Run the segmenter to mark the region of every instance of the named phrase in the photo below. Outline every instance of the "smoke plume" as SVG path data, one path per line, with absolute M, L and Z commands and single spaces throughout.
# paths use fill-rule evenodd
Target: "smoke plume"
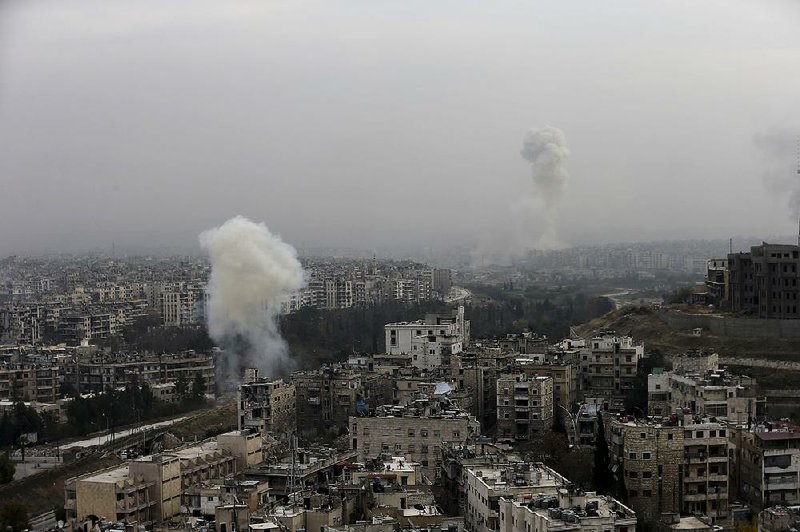
M 760 163 L 766 188 L 773 194 L 787 197 L 788 215 L 793 221 L 797 221 L 800 216 L 800 175 L 798 175 L 798 159 L 800 159 L 800 140 L 788 130 L 774 129 L 765 133 L 754 135 L 753 142 L 760 156 Z
M 542 128 L 531 128 L 524 136 L 521 154 L 524 159 L 531 163 L 533 182 L 533 191 L 523 199 L 523 206 L 530 212 L 536 212 L 537 202 L 542 208 L 541 213 L 544 219 L 545 227 L 536 247 L 540 249 L 556 249 L 562 247 L 557 236 L 557 220 L 558 208 L 565 191 L 568 173 L 564 165 L 569 155 L 564 134 L 560 129 L 550 126 L 546 126 Z
M 278 319 L 282 302 L 305 285 L 306 276 L 294 248 L 269 231 L 263 223 L 255 223 L 238 215 L 218 227 L 202 233 L 199 238 L 201 246 L 208 252 L 211 264 L 209 284 L 209 298 L 206 309 L 209 334 L 225 352 L 217 361 L 220 385 L 238 383 L 243 368 L 254 367 L 264 376 L 279 376 L 290 369 L 287 344 L 280 334 Z

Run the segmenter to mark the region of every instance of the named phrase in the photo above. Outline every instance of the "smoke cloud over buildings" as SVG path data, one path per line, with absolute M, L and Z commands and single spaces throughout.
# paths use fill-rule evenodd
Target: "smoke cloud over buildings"
M 565 192 L 568 173 L 565 167 L 565 162 L 569 155 L 564 134 L 560 129 L 550 126 L 546 126 L 542 128 L 531 128 L 524 136 L 521 154 L 524 159 L 531 163 L 533 183 L 533 187 L 523 201 L 530 213 L 534 215 L 537 204 L 541 206 L 541 213 L 545 224 L 544 229 L 536 245 L 537 249 L 556 249 L 562 246 L 557 235 L 557 218 L 559 205 Z
M 202 233 L 199 238 L 201 245 L 209 254 L 211 269 L 206 317 L 210 335 L 225 352 L 217 363 L 221 384 L 238 382 L 243 368 L 257 367 L 263 376 L 281 375 L 291 368 L 287 344 L 280 334 L 278 319 L 283 301 L 304 286 L 306 278 L 295 249 L 275 235 L 262 223 L 256 223 L 238 215 L 218 227 Z

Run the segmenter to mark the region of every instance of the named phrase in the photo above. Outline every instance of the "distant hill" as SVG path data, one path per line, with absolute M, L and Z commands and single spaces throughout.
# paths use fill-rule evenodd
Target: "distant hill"
M 800 361 L 800 339 L 784 339 L 753 337 L 729 337 L 713 335 L 705 330 L 699 336 L 694 336 L 691 330 L 672 330 L 659 316 L 659 310 L 649 306 L 629 305 L 613 311 L 572 329 L 580 337 L 587 338 L 604 329 L 611 329 L 621 334 L 628 334 L 638 341 L 644 341 L 647 349 L 657 349 L 665 353 L 673 353 L 682 352 L 688 349 L 705 349 L 715 351 L 722 356 L 748 357 L 781 360 Z

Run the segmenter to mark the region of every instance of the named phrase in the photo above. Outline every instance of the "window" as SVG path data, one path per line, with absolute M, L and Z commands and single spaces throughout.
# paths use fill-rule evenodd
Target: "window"
M 422 437 L 428 437 L 428 429 L 426 428 L 422 428 L 420 431 L 421 438 Z
M 644 497 L 651 497 L 652 495 L 652 491 L 650 490 L 643 490 L 642 495 Z
M 673 435 L 674 434 L 670 433 L 666 435 L 668 440 L 673 440 Z
M 637 457 L 637 453 L 633 452 L 632 452 L 630 453 L 629 454 L 629 459 L 636 459 Z
M 409 428 L 408 431 L 408 437 L 415 437 L 415 430 L 413 428 Z
M 645 432 L 641 432 L 640 435 L 640 439 L 646 439 L 646 434 Z
M 643 472 L 642 473 L 642 478 L 651 478 L 652 476 L 652 472 L 650 471 L 645 471 Z
M 643 452 L 642 455 L 642 459 L 650 459 L 651 457 L 651 453 L 649 452 Z
M 440 438 L 441 436 L 441 431 L 439 430 L 434 430 L 433 432 L 433 436 L 436 438 Z

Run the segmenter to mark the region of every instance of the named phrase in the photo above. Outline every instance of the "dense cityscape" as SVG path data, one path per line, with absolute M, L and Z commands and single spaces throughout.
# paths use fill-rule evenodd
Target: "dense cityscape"
M 230 364 L 241 345 L 215 342 L 207 333 L 214 266 L 206 258 L 92 257 L 6 258 L 2 263 L 0 400 L 5 498 L 27 515 L 33 528 L 112 529 L 131 527 L 232 530 L 257 529 L 345 531 L 448 530 L 489 531 L 534 530 L 694 530 L 739 529 L 757 520 L 762 530 L 780 530 L 797 518 L 792 509 L 800 500 L 800 396 L 752 376 L 753 369 L 715 347 L 712 338 L 736 334 L 715 323 L 751 321 L 749 334 L 796 338 L 792 305 L 772 316 L 772 301 L 794 301 L 795 284 L 776 279 L 796 279 L 798 245 L 765 245 L 707 261 L 701 279 L 670 260 L 657 267 L 620 266 L 617 278 L 673 285 L 658 301 L 636 297 L 654 292 L 648 283 L 625 291 L 630 301 L 597 307 L 589 324 L 573 323 L 564 337 L 552 338 L 512 321 L 502 334 L 475 336 L 489 307 L 543 283 L 543 265 L 504 267 L 454 272 L 417 263 L 372 259 L 302 259 L 306 280 L 301 290 L 283 294 L 276 319 L 285 332 L 306 312 L 325 320 L 397 305 L 403 319 L 377 325 L 377 350 L 356 342 L 329 361 L 292 354 L 293 364 L 270 376 L 263 367 Z M 602 321 L 609 315 L 648 312 L 706 347 L 666 350 Z M 16 488 L 51 482 L 57 488 L 41 499 L 28 499 Z M 599 277 L 576 288 L 589 293 L 606 288 L 607 278 Z M 208 415 L 217 423 L 203 430 Z

